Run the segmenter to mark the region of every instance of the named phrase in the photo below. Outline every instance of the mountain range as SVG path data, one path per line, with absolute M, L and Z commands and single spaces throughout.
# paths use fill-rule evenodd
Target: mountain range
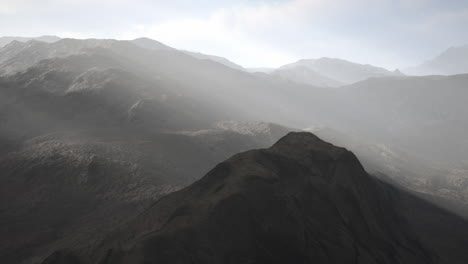
M 365 64 L 355 63 L 335 58 L 303 59 L 296 62 L 284 65 L 278 68 L 245 68 L 225 58 L 219 56 L 204 54 L 199 52 L 187 51 L 181 50 L 185 53 L 199 59 L 209 60 L 217 62 L 234 69 L 241 71 L 271 73 L 285 79 L 296 82 L 319 86 L 335 87 L 353 83 L 374 77 L 412 75 L 450 75 L 468 73 L 468 66 L 465 62 L 468 55 L 468 45 L 452 47 L 433 58 L 417 66 L 404 69 L 403 72 L 397 69 L 392 72 L 383 68 Z M 56 36 L 43 36 L 34 38 L 9 36 L 7 37 L 0 37 L 0 48 L 14 41 L 23 42 L 34 40 L 48 43 L 52 43 L 62 39 Z M 158 41 L 149 38 L 142 37 L 130 41 L 143 48 L 154 50 L 177 50 Z
M 61 39 L 60 38 L 56 36 L 48 36 L 32 37 L 34 38 L 28 37 L 27 37 L 7 36 L 3 37 L 0 37 L 0 48 L 5 46 L 10 43 L 14 41 L 22 42 L 26 42 L 32 40 L 34 40 L 48 43 L 52 43 L 57 41 Z
M 385 69 L 373 66 L 354 63 L 343 60 L 331 58 L 321 58 L 319 59 L 313 59 L 303 60 L 290 64 L 285 65 L 274 71 L 273 74 L 298 82 L 318 86 L 324 86 L 335 87 L 358 82 L 374 77 L 397 76 L 403 76 L 399 71 L 391 72 Z
M 444 207 L 462 215 L 468 215 L 467 137 L 466 86 L 468 75 L 410 77 L 376 68 L 332 59 L 305 61 L 304 72 L 318 65 L 341 77 L 340 88 L 330 89 L 323 83 L 316 86 L 282 77 L 277 74 L 251 73 L 208 55 L 196 55 L 175 49 L 153 40 L 143 38 L 131 41 L 62 39 L 51 43 L 36 40 L 14 41 L 0 49 L 0 235 L 0 258 L 5 263 L 87 263 L 138 263 L 142 261 L 212 263 L 249 262 L 263 263 L 291 259 L 301 263 L 341 263 L 355 260 L 359 263 L 465 263 L 466 224 L 460 217 L 436 207 Z M 289 134 L 269 149 L 244 153 L 222 162 L 236 153 L 270 146 L 289 132 L 306 128 L 334 144 L 349 147 L 363 163 L 364 169 L 351 152 L 327 143 L 308 133 Z M 351 84 L 344 84 L 363 74 L 377 74 Z M 339 64 L 350 71 L 332 71 Z M 298 247 L 289 248 L 281 240 Z M 330 230 L 321 229 L 329 222 Z M 341 257 L 335 252 L 346 252 Z

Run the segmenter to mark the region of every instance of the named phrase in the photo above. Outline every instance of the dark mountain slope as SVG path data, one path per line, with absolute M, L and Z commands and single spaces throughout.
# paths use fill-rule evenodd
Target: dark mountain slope
M 281 133 L 281 127 L 271 125 L 275 134 L 258 131 L 252 134 L 240 133 L 227 128 L 216 128 L 194 131 L 142 134 L 104 131 L 100 136 L 95 130 L 63 131 L 42 135 L 26 141 L 12 151 L 0 158 L 0 237 L 0 257 L 3 263 L 35 263 L 59 248 L 93 243 L 122 223 L 127 221 L 164 195 L 184 187 L 198 179 L 217 163 L 239 151 L 268 146 L 287 132 L 287 128 Z M 245 124 L 246 127 L 255 127 L 255 124 Z M 270 125 L 258 123 L 261 128 Z
M 266 150 L 256 150 L 239 154 L 218 165 L 201 180 L 186 188 L 163 198 L 115 234 L 107 237 L 95 250 L 84 247 L 80 249 L 58 251 L 43 262 L 49 264 L 68 263 L 69 259 L 81 263 L 465 263 L 468 258 L 468 253 L 465 249 L 468 245 L 468 226 L 466 222 L 407 193 L 396 189 L 369 176 L 351 152 L 322 141 L 310 133 L 291 133 Z

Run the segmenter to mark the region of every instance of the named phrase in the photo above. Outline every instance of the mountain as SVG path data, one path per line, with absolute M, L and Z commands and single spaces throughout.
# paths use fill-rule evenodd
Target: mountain
M 468 82 L 468 74 L 463 75 L 412 77 L 392 77 L 371 79 L 341 88 L 339 97 L 341 97 L 339 104 L 347 109 L 347 117 L 343 116 L 343 120 L 349 119 L 348 127 L 360 128 L 361 132 L 365 132 L 368 139 L 376 140 L 383 143 L 397 145 L 409 154 L 432 163 L 451 162 L 463 162 L 468 156 L 465 132 L 468 127 L 468 122 L 467 118 L 468 110 L 463 103 L 468 93 L 466 86 Z
M 164 197 L 117 231 L 96 242 L 90 247 L 85 245 L 56 251 L 45 260 L 43 264 L 80 263 L 294 263 L 465 263 L 468 255 L 465 249 L 468 245 L 468 227 L 466 221 L 432 205 L 406 191 L 397 189 L 368 175 L 353 154 L 345 149 L 331 145 L 311 134 L 302 132 L 288 134 L 269 149 L 248 151 L 234 156 L 218 165 L 199 181 L 184 189 Z
M 289 131 L 276 126 L 262 123 L 253 124 L 244 124 L 245 128 L 258 126 L 266 129 L 262 132 L 248 134 L 236 132 L 225 127 L 221 129 L 217 125 L 212 128 L 195 131 L 180 131 L 142 135 L 120 131 L 112 133 L 107 130 L 100 135 L 92 130 L 71 130 L 45 134 L 29 139 L 19 147 L 0 157 L 0 169 L 2 173 L 0 180 L 0 232 L 2 239 L 0 245 L 0 255 L 3 263 L 36 263 L 54 251 L 64 247 L 89 244 L 97 238 L 113 230 L 133 217 L 165 195 L 186 186 L 199 178 L 218 162 L 240 151 L 267 146 Z M 274 131 L 266 136 L 267 131 Z
M 317 135 L 326 140 L 353 150 L 367 171 L 385 181 L 403 188 L 411 189 L 415 194 L 455 213 L 465 218 L 468 218 L 468 176 L 466 162 L 441 163 L 429 162 L 425 160 L 421 160 L 421 155 L 417 156 L 408 154 L 406 149 L 401 145 L 395 142 L 390 142 L 374 141 L 365 136 L 358 134 L 353 134 L 348 132 L 345 134 L 328 127 L 315 127 L 305 129 Z
M 323 98 L 327 96 L 327 90 L 285 81 L 272 76 L 258 76 L 242 71 L 238 71 L 220 64 L 207 60 L 200 60 L 177 50 L 151 50 L 139 47 L 129 41 L 103 40 L 82 40 L 64 39 L 55 43 L 47 44 L 40 42 L 12 43 L 0 50 L 0 74 L 11 75 L 25 70 L 42 60 L 51 59 L 63 59 L 72 62 L 74 58 L 69 56 L 88 56 L 92 53 L 101 53 L 97 58 L 105 57 L 112 61 L 111 65 L 106 67 L 118 68 L 136 75 L 159 83 L 175 94 L 179 94 L 199 102 L 202 107 L 211 110 L 206 112 L 209 116 L 223 114 L 218 120 L 232 120 L 249 121 L 262 120 L 294 127 L 300 127 L 304 124 L 303 120 L 313 118 L 322 118 L 318 112 L 305 111 L 304 106 L 313 102 L 315 107 L 324 106 Z M 291 101 L 283 100 L 287 94 Z M 96 59 L 94 63 L 102 63 Z M 256 100 L 263 97 L 266 100 Z M 279 113 L 276 109 L 282 109 Z
M 384 174 L 386 179 L 416 191 L 420 194 L 430 194 L 436 196 L 438 200 L 430 200 L 463 216 L 468 216 L 468 193 L 466 187 L 468 176 L 465 166 L 468 159 L 466 129 L 468 129 L 467 110 L 463 102 L 467 95 L 468 74 L 449 76 L 396 77 L 375 78 L 333 90 L 336 97 L 329 103 L 342 110 L 333 118 L 329 112 L 323 111 L 324 115 L 330 116 L 329 121 L 313 125 L 310 131 L 331 142 L 348 148 L 354 151 L 367 170 L 378 175 Z
M 145 37 L 141 38 L 138 38 L 130 41 L 138 46 L 146 49 L 155 50 L 174 50 L 174 49 L 160 42 L 149 38 L 143 38 Z
M 350 84 L 370 78 L 375 77 L 394 76 L 398 76 L 402 75 L 398 71 L 392 72 L 385 69 L 374 66 L 354 63 L 339 59 L 329 58 L 321 58 L 319 59 L 310 59 L 300 60 L 294 63 L 285 65 L 276 70 L 275 73 L 286 77 L 290 77 L 293 81 L 315 85 L 318 83 L 323 83 L 328 86 L 337 86 L 340 84 Z
M 468 73 L 468 45 L 463 45 L 465 46 L 453 47 L 448 49 L 439 55 L 432 59 L 418 66 L 406 69 L 405 72 L 411 75 L 452 75 L 459 74 Z
M 326 87 L 338 87 L 343 85 L 343 83 L 332 79 L 317 73 L 308 67 L 304 65 L 298 65 L 298 66 L 282 68 L 275 70 L 271 74 L 278 76 L 286 80 L 290 80 L 295 82 L 307 84 L 315 86 Z
M 194 52 L 182 50 L 182 52 L 200 60 L 208 60 L 216 62 L 224 65 L 230 68 L 242 71 L 246 71 L 243 67 L 232 62 L 222 57 L 212 55 L 208 55 L 197 52 Z M 137 39 L 130 41 L 140 47 L 147 49 L 154 50 L 176 50 L 159 42 L 155 40 L 147 38 L 137 38 Z
M 429 163 L 462 163 L 468 160 L 465 132 L 467 128 L 465 98 L 466 75 L 417 77 L 394 76 L 370 79 L 337 89 L 328 89 L 303 85 L 266 74 L 253 74 L 234 70 L 221 64 L 196 59 L 177 50 L 148 50 L 127 41 L 103 40 L 80 40 L 64 39 L 51 44 L 34 41 L 26 43 L 12 43 L 0 50 L 3 70 L 8 69 L 10 77 L 2 80 L 2 86 L 11 88 L 1 90 L 0 102 L 13 102 L 9 104 L 2 103 L 0 130 L 2 151 L 30 136 L 33 131 L 66 126 L 78 122 L 91 126 L 113 123 L 114 128 L 124 124 L 133 131 L 190 130 L 203 129 L 220 120 L 254 121 L 263 120 L 288 126 L 303 128 L 315 124 L 321 124 L 339 131 L 344 135 L 357 134 L 363 141 L 385 146 Z M 115 92 L 110 87 L 119 87 Z M 121 95 L 113 96 L 118 90 Z
M 224 65 L 230 68 L 241 71 L 246 71 L 243 67 L 230 61 L 227 59 L 222 57 L 211 55 L 207 55 L 202 53 L 189 51 L 182 51 L 185 53 L 195 58 L 202 60 L 210 60 Z
M 0 37 L 0 48 L 5 46 L 11 42 L 15 41 L 22 42 L 26 42 L 32 40 L 34 40 L 48 43 L 52 43 L 57 41 L 61 39 L 60 38 L 56 36 L 44 36 L 32 38 L 28 37 L 21 37 L 11 36 L 7 36 L 5 37 Z
M 107 40 L 89 39 L 85 40 L 65 39 L 60 40 L 52 43 L 48 43 L 35 40 L 31 40 L 26 42 L 13 41 L 1 49 L 0 50 L 0 75 L 12 75 L 16 73 L 24 71 L 36 63 L 46 59 L 66 57 L 72 55 L 77 55 L 86 51 L 97 48 L 109 48 L 124 44 L 122 42 L 111 40 Z
M 25 43 L 13 42 L 0 50 L 0 172 L 0 237 L 0 257 L 4 263 L 37 263 L 57 249 L 71 247 L 90 241 L 89 245 L 143 211 L 156 200 L 197 180 L 212 166 L 239 151 L 268 146 L 294 127 L 304 128 L 317 123 L 338 132 L 322 131 L 320 135 L 334 143 L 351 148 L 362 160 L 365 167 L 377 175 L 384 174 L 393 181 L 431 197 L 443 198 L 463 206 L 466 195 L 466 169 L 464 163 L 468 160 L 466 130 L 466 75 L 413 77 L 397 76 L 373 78 L 336 89 L 322 88 L 290 81 L 274 75 L 240 71 L 209 60 L 201 60 L 175 49 L 148 49 L 128 41 L 91 39 L 87 40 L 63 39 L 54 43 L 46 43 L 33 40 Z

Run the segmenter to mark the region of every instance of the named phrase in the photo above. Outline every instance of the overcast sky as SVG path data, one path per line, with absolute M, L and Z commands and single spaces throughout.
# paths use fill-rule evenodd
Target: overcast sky
M 392 69 L 418 64 L 451 46 L 468 45 L 468 0 L 279 0 L 275 1 L 259 0 L 212 0 L 173 0 L 167 1 L 151 0 L 0 0 L 0 36 L 24 36 L 57 35 L 61 37 L 86 38 L 106 38 L 129 39 L 145 36 L 158 40 L 173 47 L 222 56 L 246 67 L 275 67 L 303 58 L 336 57 L 362 63 L 368 63 Z

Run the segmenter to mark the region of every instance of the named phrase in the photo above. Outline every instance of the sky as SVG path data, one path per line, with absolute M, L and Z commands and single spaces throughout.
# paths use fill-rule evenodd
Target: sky
M 27 36 L 54 35 L 73 38 L 100 38 L 133 39 L 139 37 L 148 37 L 162 42 L 175 48 L 201 52 L 225 57 L 245 67 L 276 67 L 302 59 L 310 58 L 331 57 L 393 69 L 417 65 L 450 47 L 468 44 L 468 0 L 278 0 L 274 1 L 260 0 L 219 0 L 215 1 L 201 0 L 172 0 L 168 1 L 150 0 L 0 0 L 0 36 Z

